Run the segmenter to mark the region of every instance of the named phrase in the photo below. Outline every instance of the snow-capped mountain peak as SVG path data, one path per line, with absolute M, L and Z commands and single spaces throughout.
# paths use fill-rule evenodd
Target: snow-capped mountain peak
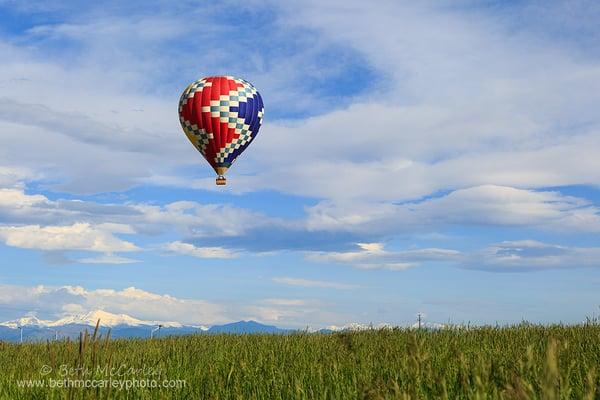
M 46 320 L 41 320 L 33 316 L 27 316 L 14 320 L 0 323 L 0 326 L 6 326 L 14 329 L 20 326 L 55 327 L 69 325 L 80 325 L 95 326 L 99 319 L 101 327 L 112 327 L 122 325 L 132 326 L 151 325 L 160 325 L 164 327 L 181 328 L 183 325 L 177 322 L 150 321 L 138 319 L 125 314 L 116 314 L 101 310 L 95 310 L 82 314 L 69 315 L 54 321 Z
M 199 329 L 199 330 L 204 332 L 209 330 L 210 328 L 210 326 L 202 325 L 190 325 L 190 327 L 194 328 Z
M 57 326 L 73 324 L 86 325 L 95 326 L 98 320 L 100 320 L 100 325 L 106 327 L 112 327 L 118 325 L 130 325 L 134 326 L 141 325 L 146 325 L 145 321 L 140 320 L 124 314 L 115 314 L 101 310 L 95 310 L 84 314 L 72 315 L 67 316 L 50 323 L 49 326 Z
M 5 326 L 10 328 L 15 329 L 19 327 L 32 326 L 46 326 L 52 321 L 41 320 L 34 316 L 25 316 L 14 320 L 8 321 L 0 323 L 0 326 Z

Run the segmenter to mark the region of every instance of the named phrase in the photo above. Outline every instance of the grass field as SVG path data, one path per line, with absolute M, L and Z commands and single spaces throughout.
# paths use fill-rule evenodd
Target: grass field
M 269 399 L 406 399 L 410 398 L 471 399 L 600 399 L 600 325 L 546 327 L 523 324 L 516 327 L 464 329 L 448 329 L 437 331 L 385 330 L 328 334 L 258 335 L 202 335 L 142 340 L 112 340 L 83 334 L 83 340 L 32 344 L 0 344 L 0 399 L 9 399 Z M 98 386 L 85 388 L 50 388 L 60 384 Z M 101 387 L 118 384 L 124 387 Z M 126 390 L 125 385 L 138 385 Z M 152 388 L 143 386 L 169 386 Z

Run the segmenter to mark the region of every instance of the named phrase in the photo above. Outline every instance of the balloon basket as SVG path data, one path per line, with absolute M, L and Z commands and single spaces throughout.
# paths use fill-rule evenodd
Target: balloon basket
M 226 178 L 224 176 L 220 175 L 216 178 L 216 185 L 223 186 L 221 185 L 226 185 Z

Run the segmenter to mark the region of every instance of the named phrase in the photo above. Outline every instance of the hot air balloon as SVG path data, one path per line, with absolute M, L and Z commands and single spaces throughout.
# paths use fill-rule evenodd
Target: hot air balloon
M 248 146 L 257 135 L 262 122 L 264 110 L 263 102 L 260 95 L 252 84 L 242 79 L 229 76 L 213 76 L 203 78 L 192 83 L 183 91 L 179 104 L 179 115 L 181 126 L 188 139 L 203 156 L 217 173 L 216 185 L 226 185 L 225 174 L 237 158 Z

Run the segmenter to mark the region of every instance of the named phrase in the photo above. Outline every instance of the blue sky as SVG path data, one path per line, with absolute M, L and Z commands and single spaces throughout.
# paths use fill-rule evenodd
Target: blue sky
M 46 319 L 99 309 L 140 318 L 209 325 L 247 318 L 287 327 L 342 325 L 352 322 L 410 324 L 421 311 L 432 323 L 580 322 L 600 311 L 600 117 L 597 111 L 600 95 L 599 5 L 592 1 L 556 2 L 379 2 L 377 7 L 348 1 L 258 2 L 99 2 L 91 7 L 82 2 L 0 2 L 0 321 L 30 313 Z M 265 120 L 258 138 L 228 174 L 228 187 L 215 187 L 213 171 L 187 141 L 177 119 L 177 98 L 190 81 L 213 74 L 237 75 L 255 84 L 265 101 Z

